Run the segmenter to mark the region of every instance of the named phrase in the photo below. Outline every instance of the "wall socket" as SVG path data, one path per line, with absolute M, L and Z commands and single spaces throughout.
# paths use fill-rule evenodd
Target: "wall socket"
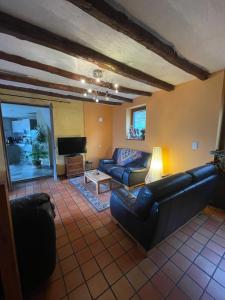
M 192 144 L 192 150 L 197 150 L 199 147 L 199 142 L 197 141 L 193 141 Z

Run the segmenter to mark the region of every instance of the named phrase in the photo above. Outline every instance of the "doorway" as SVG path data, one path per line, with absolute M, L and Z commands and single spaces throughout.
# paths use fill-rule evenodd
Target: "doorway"
M 52 139 L 53 132 L 50 107 L 48 106 L 38 106 L 23 104 L 1 103 L 1 109 L 4 138 L 6 153 L 6 158 L 8 166 L 10 180 L 13 184 L 22 181 L 35 179 L 43 177 L 49 177 L 54 175 L 54 157 L 53 153 L 54 149 L 53 138 Z

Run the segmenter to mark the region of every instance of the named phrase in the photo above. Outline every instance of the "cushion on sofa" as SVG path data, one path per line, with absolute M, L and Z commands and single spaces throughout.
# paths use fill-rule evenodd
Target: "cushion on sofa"
M 208 177 L 217 173 L 217 167 L 215 165 L 211 164 L 206 164 L 208 165 L 201 166 L 187 171 L 185 172 L 189 174 L 193 177 L 193 181 L 196 182 L 200 181 Z
M 101 171 L 106 172 L 108 174 L 110 174 L 111 169 L 115 167 L 115 165 L 113 164 L 106 164 L 101 166 Z
M 121 166 L 125 166 L 130 163 L 131 163 L 136 160 L 142 157 L 142 153 L 143 152 L 131 149 L 123 148 L 119 148 L 117 151 L 117 164 Z
M 110 171 L 110 175 L 117 180 L 122 181 L 124 170 L 125 170 L 124 167 L 118 166 L 114 166 Z
M 184 173 L 179 173 L 174 175 L 173 175 L 151 183 L 147 185 L 146 185 L 151 192 L 153 196 L 154 200 L 158 200 L 161 198 L 169 196 L 174 193 L 175 193 L 188 186 L 194 181 L 192 181 L 192 177 L 190 174 Z

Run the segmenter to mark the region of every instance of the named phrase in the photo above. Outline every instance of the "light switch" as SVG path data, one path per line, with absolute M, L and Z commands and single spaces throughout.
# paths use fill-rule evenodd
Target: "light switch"
M 199 142 L 198 141 L 194 141 L 193 143 L 192 141 L 192 150 L 197 150 L 199 147 Z

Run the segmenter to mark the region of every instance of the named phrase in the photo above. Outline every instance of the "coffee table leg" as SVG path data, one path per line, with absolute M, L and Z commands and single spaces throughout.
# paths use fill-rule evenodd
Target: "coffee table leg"
M 96 193 L 99 194 L 100 186 L 98 185 L 100 185 L 99 181 L 96 185 Z

